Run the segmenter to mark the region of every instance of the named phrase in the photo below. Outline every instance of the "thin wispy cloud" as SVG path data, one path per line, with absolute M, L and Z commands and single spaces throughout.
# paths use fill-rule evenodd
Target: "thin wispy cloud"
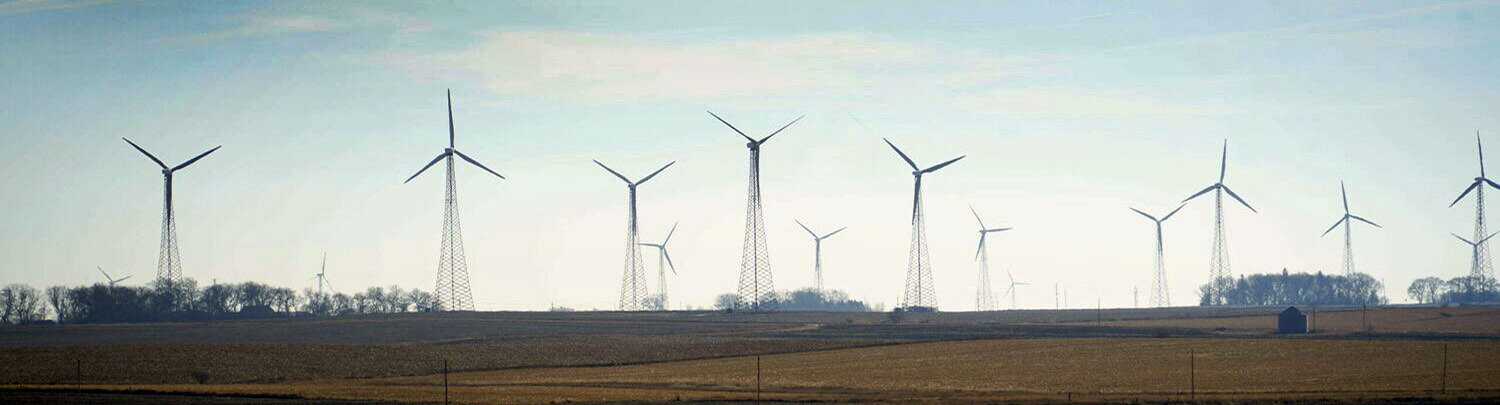
M 121 0 L 12 0 L 10 1 L 0 1 L 0 16 L 21 14 L 56 10 L 77 8 L 115 2 L 119 2 Z
M 265 15 L 250 13 L 232 17 L 233 24 L 227 28 L 211 31 L 183 33 L 162 38 L 159 43 L 178 45 L 194 45 L 243 38 L 265 38 L 304 34 L 320 34 L 350 32 L 362 29 L 383 27 L 398 32 L 411 32 L 428 30 L 432 26 L 424 21 L 400 18 L 396 15 L 368 10 L 358 10 L 344 15 L 326 15 L 310 13 L 292 14 L 275 14 Z

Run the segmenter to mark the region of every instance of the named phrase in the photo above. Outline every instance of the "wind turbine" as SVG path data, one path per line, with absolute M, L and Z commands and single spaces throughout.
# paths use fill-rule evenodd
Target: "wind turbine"
M 454 158 L 455 156 L 501 179 L 506 178 L 456 149 L 450 89 L 447 94 L 449 137 L 449 145 L 432 160 L 403 183 L 408 183 L 415 178 L 440 161 L 444 161 L 446 166 L 446 184 L 444 204 L 444 218 L 438 270 L 436 281 L 436 297 L 440 307 L 452 311 L 470 311 L 474 309 L 462 239 L 457 200 Z
M 1355 268 L 1353 258 L 1351 236 L 1351 230 L 1352 220 L 1357 220 L 1379 228 L 1382 226 L 1363 218 L 1351 214 L 1349 208 L 1346 190 L 1341 180 L 1341 194 L 1344 211 L 1344 215 L 1319 237 L 1325 236 L 1340 225 L 1344 225 L 1344 256 L 1343 263 L 1345 276 L 1351 275 L 1355 273 Z
M 326 284 L 329 290 L 333 289 L 330 283 L 326 279 L 326 251 L 323 256 L 322 264 L 319 272 L 315 274 L 315 278 L 318 279 L 318 296 L 323 297 L 323 288 Z
M 1029 283 L 1019 282 L 1015 281 L 1008 265 L 1006 268 L 1006 273 L 1009 280 L 1009 286 L 1006 293 L 1011 298 L 1011 309 L 1017 309 L 1016 298 L 1016 286 L 1029 285 Z
M 176 230 L 173 200 L 173 179 L 176 172 L 185 168 L 219 149 L 222 145 L 215 147 L 192 158 L 178 165 L 169 167 L 156 157 L 138 145 L 126 138 L 121 137 L 131 146 L 143 154 L 160 167 L 164 180 L 164 204 L 157 274 L 157 279 L 165 283 L 170 289 L 175 291 L 174 285 L 182 282 L 184 277 L 181 267 Z M 170 305 L 174 307 L 181 303 L 175 301 L 180 297 L 173 297 Z
M 821 252 L 821 242 L 826 239 L 848 228 L 844 227 L 824 235 L 820 236 L 798 220 L 793 220 L 803 229 L 809 233 L 815 243 L 814 282 L 814 287 L 820 295 L 825 294 L 824 281 L 822 269 Z
M 1473 259 L 1471 267 L 1471 274 L 1481 271 L 1478 267 L 1479 260 L 1478 259 L 1481 253 L 1481 247 L 1491 238 L 1500 233 L 1500 230 L 1481 239 L 1476 242 L 1462 237 L 1453 232 L 1452 235 L 1472 247 L 1472 251 Z
M 1228 256 L 1227 243 L 1223 215 L 1223 195 L 1226 193 L 1253 212 L 1258 212 L 1223 183 L 1227 169 L 1227 139 L 1224 143 L 1221 159 L 1221 169 L 1218 182 L 1183 200 L 1183 203 L 1212 191 L 1214 192 L 1215 212 L 1215 227 L 1210 270 L 1210 304 L 1223 305 L 1225 301 L 1224 293 L 1228 286 L 1231 271 Z
M 625 265 L 621 289 L 619 307 L 621 311 L 638 311 L 649 310 L 648 299 L 647 282 L 640 255 L 637 214 L 637 187 L 655 176 L 676 162 L 671 162 L 637 181 L 633 182 L 623 175 L 594 159 L 595 163 L 626 183 L 629 192 L 628 209 L 628 220 Z
M 665 311 L 669 308 L 667 281 L 666 271 L 669 265 L 673 275 L 677 274 L 671 260 L 667 249 L 667 245 L 675 231 L 677 224 L 675 222 L 671 229 L 662 242 L 658 244 L 646 243 L 640 243 L 641 246 L 646 246 L 658 249 L 659 253 L 658 262 L 659 266 L 658 277 L 658 287 L 660 294 L 660 301 L 657 309 Z
M 106 272 L 99 266 L 95 267 L 103 274 L 107 281 L 107 286 L 112 289 L 116 284 L 132 277 L 132 275 L 127 275 L 124 277 L 116 279 L 111 276 Z
M 1178 207 L 1159 219 L 1140 210 L 1130 207 L 1131 210 L 1151 220 L 1155 225 L 1155 265 L 1150 303 L 1154 307 L 1165 307 L 1170 306 L 1170 301 L 1165 272 L 1162 224 L 1172 216 L 1183 208 L 1182 203 Z
M 1474 193 L 1476 210 L 1474 228 L 1474 239 L 1481 239 L 1486 233 L 1486 225 L 1484 196 L 1485 184 L 1500 190 L 1500 185 L 1488 179 L 1485 174 L 1482 145 L 1482 140 L 1476 130 L 1476 142 L 1479 159 L 1479 176 L 1474 178 L 1471 184 L 1454 202 L 1450 204 L 1450 208 L 1470 193 Z M 1491 278 L 1492 266 L 1487 243 L 1481 241 L 1471 267 L 1471 277 Z
M 767 249 L 762 207 L 762 197 L 760 188 L 759 165 L 760 147 L 769 139 L 801 119 L 800 116 L 774 132 L 758 140 L 750 137 L 709 110 L 710 115 L 736 132 L 748 141 L 746 145 L 749 150 L 749 176 L 747 198 L 746 225 L 742 255 L 741 269 L 738 283 L 736 309 L 756 311 L 768 309 L 774 288 Z
M 920 168 L 914 161 L 887 139 L 882 139 L 913 169 L 914 183 L 914 193 L 912 215 L 912 233 L 903 306 L 909 309 L 920 308 L 932 311 L 936 311 L 936 298 L 925 235 L 925 223 L 923 211 L 921 187 L 923 175 L 936 171 L 966 157 L 961 156 L 924 169 Z
M 993 296 L 989 272 L 986 239 L 987 234 L 1013 229 L 1009 227 L 1001 228 L 987 228 L 975 209 L 970 205 L 971 210 L 979 224 L 979 240 L 975 259 L 980 262 L 980 269 L 978 285 L 978 291 L 976 295 L 976 310 L 981 311 L 996 311 L 997 304 Z

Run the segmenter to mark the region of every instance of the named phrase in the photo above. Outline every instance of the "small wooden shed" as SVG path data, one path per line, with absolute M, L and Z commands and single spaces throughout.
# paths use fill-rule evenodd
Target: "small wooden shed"
M 1278 318 L 1278 323 L 1277 333 L 1308 333 L 1308 319 L 1305 313 L 1293 306 L 1279 313 Z

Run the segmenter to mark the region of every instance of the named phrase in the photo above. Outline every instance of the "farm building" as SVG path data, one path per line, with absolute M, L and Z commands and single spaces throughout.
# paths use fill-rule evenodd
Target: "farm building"
M 1278 321 L 1277 333 L 1307 333 L 1308 330 L 1307 315 L 1293 306 L 1279 313 L 1277 317 Z

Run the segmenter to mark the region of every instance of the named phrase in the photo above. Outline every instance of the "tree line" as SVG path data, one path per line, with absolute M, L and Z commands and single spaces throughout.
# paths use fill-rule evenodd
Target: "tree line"
M 1271 305 L 1380 305 L 1388 302 L 1382 293 L 1383 284 L 1367 274 L 1359 273 L 1348 275 L 1326 275 L 1322 273 L 1290 273 L 1284 268 L 1281 273 L 1242 275 L 1237 279 L 1221 278 L 1200 287 L 1200 305 L 1266 306 Z M 1215 285 L 1224 293 L 1220 302 L 1214 302 L 1212 294 Z
M 863 302 L 849 298 L 845 292 L 837 290 L 822 291 L 812 288 L 805 288 L 798 290 L 767 293 L 771 296 L 761 301 L 768 307 L 785 311 L 826 311 L 849 312 L 866 312 L 874 310 L 870 306 Z M 733 293 L 719 295 L 715 300 L 715 308 L 721 310 L 732 310 L 735 306 L 739 296 Z
M 1432 304 L 1464 304 L 1500 302 L 1500 286 L 1495 278 L 1480 276 L 1464 276 L 1450 279 L 1445 281 L 1437 277 L 1427 277 L 1416 280 L 1406 289 L 1409 297 L 1421 303 Z
M 111 286 L 101 283 L 77 287 L 53 286 L 43 290 L 24 284 L 12 284 L 0 287 L 0 324 L 145 322 L 259 318 L 285 316 L 325 316 L 359 314 L 438 311 L 442 306 L 433 294 L 416 289 L 406 290 L 397 286 L 375 287 L 353 294 L 322 292 L 309 288 L 300 293 L 292 289 L 251 282 L 232 284 L 214 284 L 200 289 L 192 278 L 174 282 L 159 279 L 146 286 Z

